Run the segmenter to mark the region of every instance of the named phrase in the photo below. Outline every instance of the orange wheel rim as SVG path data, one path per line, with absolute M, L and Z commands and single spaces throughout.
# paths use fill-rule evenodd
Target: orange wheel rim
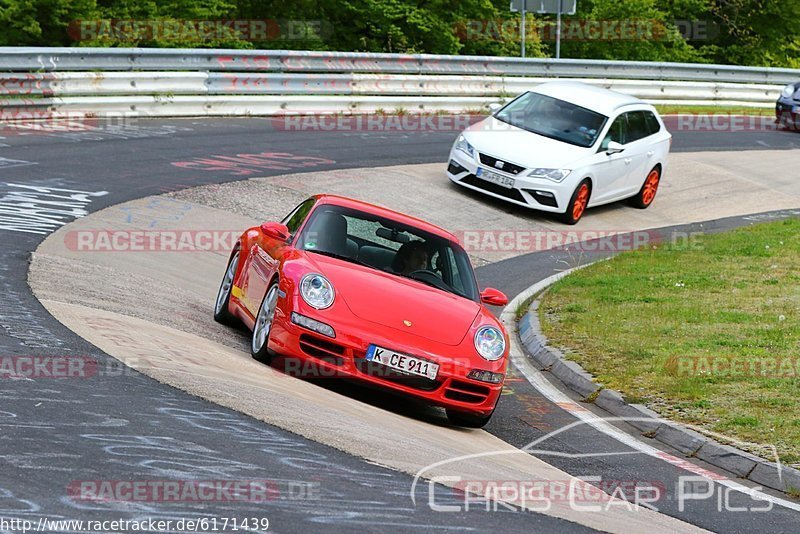
M 589 195 L 589 188 L 587 184 L 582 184 L 579 190 L 573 205 L 572 213 L 575 220 L 579 219 L 583 213 L 586 207 L 588 201 Z
M 648 176 L 645 182 L 643 191 L 642 196 L 642 201 L 645 205 L 649 205 L 653 200 L 656 194 L 658 188 L 659 182 L 659 172 L 654 169 Z

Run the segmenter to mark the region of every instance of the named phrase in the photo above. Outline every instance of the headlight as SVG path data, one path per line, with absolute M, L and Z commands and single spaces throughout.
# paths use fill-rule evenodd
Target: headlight
M 484 326 L 477 330 L 474 340 L 474 344 L 477 351 L 483 358 L 489 361 L 495 361 L 501 358 L 505 352 L 506 344 L 504 336 L 500 330 L 491 326 Z
M 547 179 L 556 182 L 562 182 L 571 172 L 571 170 L 565 169 L 536 168 L 529 172 L 528 176 L 532 178 Z
M 455 148 L 462 151 L 466 153 L 472 157 L 474 157 L 474 149 L 466 139 L 463 135 L 460 135 L 456 143 Z
M 300 293 L 305 302 L 314 308 L 319 309 L 324 309 L 330 307 L 334 300 L 335 295 L 333 286 L 325 277 L 319 274 L 313 273 L 303 277 L 300 284 Z
M 789 84 L 782 90 L 781 95 L 783 97 L 789 98 L 790 97 L 794 94 L 796 90 L 794 84 Z

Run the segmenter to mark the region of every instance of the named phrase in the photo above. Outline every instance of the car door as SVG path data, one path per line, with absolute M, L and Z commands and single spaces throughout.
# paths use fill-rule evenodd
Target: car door
M 282 241 L 268 236 L 261 232 L 259 236 L 254 240 L 248 253 L 248 261 L 246 267 L 245 283 L 242 291 L 245 296 L 244 300 L 245 306 L 254 317 L 257 313 L 268 287 L 269 282 L 277 271 L 280 265 L 279 259 L 292 240 Z M 311 198 L 298 205 L 282 222 L 289 230 L 290 236 L 294 236 L 310 213 L 317 199 Z
M 649 111 L 639 110 L 626 112 L 628 128 L 628 135 L 625 154 L 629 161 L 625 195 L 634 195 L 642 186 L 647 175 L 654 165 L 652 161 L 655 154 L 655 148 L 652 135 L 647 117 Z
M 625 150 L 620 153 L 607 154 L 608 145 L 612 141 L 625 145 L 627 141 L 628 130 L 627 117 L 623 114 L 613 120 L 598 148 L 592 167 L 594 176 L 594 187 L 591 197 L 590 204 L 602 203 L 620 196 L 627 186 L 628 169 L 630 162 Z

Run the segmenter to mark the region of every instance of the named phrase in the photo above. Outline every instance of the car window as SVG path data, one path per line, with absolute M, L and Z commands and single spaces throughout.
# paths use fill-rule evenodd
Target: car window
M 463 270 L 472 268 L 467 265 L 460 265 L 459 260 L 450 248 L 447 248 L 442 251 L 437 251 L 432 260 L 433 268 L 446 281 L 460 292 L 464 294 L 465 290 L 463 283 Z
M 608 132 L 602 142 L 600 148 L 602 150 L 606 150 L 610 142 L 613 141 L 624 145 L 628 141 L 626 140 L 627 134 L 627 120 L 625 114 L 623 114 L 616 118 L 611 125 Z
M 331 256 L 395 275 L 410 278 L 437 288 L 476 301 L 480 299 L 472 267 L 465 251 L 455 242 L 388 218 L 352 208 L 334 205 L 323 205 L 315 209 L 297 239 L 296 248 L 314 253 Z
M 577 146 L 587 148 L 594 145 L 607 119 L 606 116 L 569 102 L 552 97 L 532 92 L 523 94 L 496 113 L 494 117 L 498 120 L 537 134 Z
M 628 129 L 627 142 L 630 143 L 644 138 L 650 135 L 649 128 L 646 119 L 644 111 L 633 111 L 625 114 L 628 120 Z
M 317 200 L 313 198 L 309 198 L 301 203 L 294 209 L 283 219 L 282 224 L 286 225 L 289 230 L 289 233 L 292 235 L 299 229 L 311 209 Z
M 654 134 L 660 131 L 661 129 L 660 123 L 653 113 L 649 111 L 644 111 L 645 119 L 648 127 L 648 131 L 650 135 Z
M 403 243 L 411 240 L 413 236 L 407 232 L 399 231 L 387 238 L 380 235 L 385 232 L 381 232 L 382 225 L 379 222 L 366 220 L 355 216 L 350 216 L 342 214 L 347 222 L 347 233 L 349 238 L 353 239 L 361 245 L 366 245 L 382 247 L 393 251 L 397 251 Z

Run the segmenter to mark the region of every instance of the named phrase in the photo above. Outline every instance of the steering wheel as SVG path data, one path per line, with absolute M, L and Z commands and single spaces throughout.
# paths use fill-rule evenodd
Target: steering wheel
M 410 272 L 407 276 L 411 276 L 417 274 L 422 274 L 435 276 L 435 277 L 439 278 L 439 275 L 433 271 L 428 269 L 418 269 L 420 270 L 415 270 Z
M 421 269 L 410 272 L 407 277 L 418 280 L 448 292 L 450 289 L 436 273 L 427 269 Z

